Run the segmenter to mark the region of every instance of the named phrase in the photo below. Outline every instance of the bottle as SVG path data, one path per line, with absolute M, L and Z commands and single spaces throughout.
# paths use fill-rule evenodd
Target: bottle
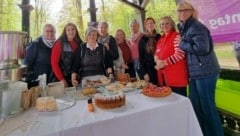
M 92 98 L 88 99 L 88 111 L 90 112 L 94 112 L 94 106 L 92 102 Z

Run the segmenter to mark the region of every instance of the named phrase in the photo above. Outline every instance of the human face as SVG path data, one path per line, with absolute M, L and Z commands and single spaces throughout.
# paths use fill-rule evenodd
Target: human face
M 182 8 L 180 7 L 177 11 L 178 16 L 180 20 L 180 21 L 185 22 L 186 22 L 187 19 L 190 18 L 191 15 L 193 15 L 193 9 L 187 8 Z
M 147 31 L 152 34 L 155 29 L 156 26 L 153 20 L 152 19 L 148 19 L 150 20 L 147 20 L 145 26 Z
M 70 41 L 72 41 L 76 34 L 76 30 L 74 26 L 70 25 L 66 27 L 66 31 L 67 39 Z
M 97 31 L 91 31 L 93 32 L 89 32 L 89 34 L 87 36 L 87 42 L 90 43 L 96 43 L 98 37 L 97 36 Z
M 98 30 L 101 36 L 103 36 L 103 37 L 107 35 L 108 31 L 108 27 L 104 25 L 100 25 L 98 28 Z
M 53 27 L 49 26 L 45 26 L 44 31 L 43 29 L 43 34 L 44 38 L 46 38 L 48 40 L 55 40 L 55 29 Z
M 121 31 L 117 31 L 116 34 L 116 38 L 115 36 L 117 43 L 123 43 L 125 39 L 125 36 L 123 32 Z
M 135 34 L 139 32 L 139 24 L 135 23 L 132 23 L 130 26 L 132 34 Z
M 172 30 L 172 26 L 170 21 L 166 19 L 162 19 L 164 20 L 161 20 L 160 27 L 163 32 L 167 34 L 168 33 Z

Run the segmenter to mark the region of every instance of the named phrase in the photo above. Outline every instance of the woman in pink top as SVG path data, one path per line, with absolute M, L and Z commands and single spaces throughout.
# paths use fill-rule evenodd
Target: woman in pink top
M 129 47 L 131 51 L 132 57 L 134 63 L 134 67 L 137 74 L 140 79 L 143 79 L 143 73 L 140 66 L 139 59 L 139 42 L 141 38 L 143 35 L 143 33 L 139 31 L 140 26 L 138 22 L 136 21 L 138 20 L 134 20 L 130 22 L 131 36 L 129 40 Z

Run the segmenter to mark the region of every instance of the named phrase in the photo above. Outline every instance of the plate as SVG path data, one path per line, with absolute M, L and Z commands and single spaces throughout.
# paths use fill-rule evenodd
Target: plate
M 76 91 L 75 95 L 72 97 L 76 100 L 85 100 L 90 98 L 94 96 L 95 94 L 84 95 L 82 91 Z M 97 89 L 97 93 L 100 93 L 98 91 Z
M 75 99 L 67 98 L 56 98 L 55 101 L 56 99 L 57 107 L 57 111 L 60 111 L 65 110 L 75 105 L 76 101 Z
M 111 79 L 108 79 L 106 76 L 102 75 L 95 75 L 97 76 L 92 76 L 84 77 L 82 80 L 82 84 L 81 82 L 82 86 L 81 86 L 82 88 L 87 87 L 97 87 L 106 85 L 110 83 L 111 81 Z

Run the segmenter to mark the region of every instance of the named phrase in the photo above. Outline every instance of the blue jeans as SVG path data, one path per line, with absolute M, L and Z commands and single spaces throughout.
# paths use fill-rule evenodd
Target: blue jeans
M 143 71 L 142 71 L 139 60 L 134 60 L 134 68 L 136 72 L 138 77 L 142 80 L 144 79 Z
M 205 136 L 223 136 L 223 129 L 215 104 L 215 93 L 216 83 L 218 78 L 218 74 L 215 75 L 207 77 L 194 79 L 190 79 L 189 88 L 190 93 L 189 96 L 196 114 L 202 130 L 204 135 Z

